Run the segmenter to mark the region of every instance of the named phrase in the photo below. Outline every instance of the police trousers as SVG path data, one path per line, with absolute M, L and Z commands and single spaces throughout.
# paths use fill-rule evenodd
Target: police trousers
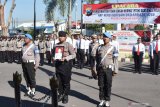
M 26 63 L 22 62 L 23 75 L 25 79 L 27 86 L 27 87 L 34 88 L 36 87 L 36 82 L 35 75 L 35 71 L 34 66 L 35 66 L 33 62 L 29 63 Z
M 17 57 L 18 63 L 21 63 L 22 61 L 22 51 L 17 51 Z
M 4 63 L 5 60 L 4 51 L 0 51 L 0 62 L 3 63 Z
M 141 69 L 143 56 L 143 53 L 141 51 L 140 55 L 137 55 L 137 52 L 134 53 L 134 58 L 135 68 L 135 72 L 137 72 L 141 73 Z
M 51 52 L 49 51 L 46 52 L 46 57 L 48 61 L 49 65 L 51 62 Z
M 7 51 L 7 59 L 10 64 L 11 62 L 12 64 L 13 60 L 14 51 Z
M 40 64 L 43 65 L 44 63 L 44 53 L 40 53 Z
M 60 95 L 68 95 L 70 90 L 70 85 L 71 75 L 72 65 L 72 61 L 66 61 L 62 62 L 60 61 L 56 61 L 55 63 L 56 75 L 59 82 L 59 90 L 58 90 Z
M 98 79 L 99 91 L 99 96 L 100 100 L 104 100 L 109 101 L 111 100 L 111 94 L 112 80 L 112 69 L 111 68 L 103 69 L 102 67 L 98 67 L 100 68 L 97 68 Z

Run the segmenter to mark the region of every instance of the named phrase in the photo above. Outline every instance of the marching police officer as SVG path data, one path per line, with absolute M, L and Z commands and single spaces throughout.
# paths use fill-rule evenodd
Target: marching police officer
M 21 37 L 19 37 L 17 43 L 16 42 L 17 54 L 17 58 L 18 62 L 16 62 L 20 64 L 22 61 L 22 49 L 23 43 L 21 39 Z
M 67 33 L 63 31 L 60 31 L 59 34 L 59 43 L 56 44 L 53 50 L 53 58 L 55 62 L 56 75 L 59 81 L 60 86 L 59 87 L 59 95 L 58 100 L 65 104 L 68 103 L 68 96 L 70 89 L 71 72 L 72 66 L 72 61 L 76 56 L 73 46 L 69 43 L 67 41 L 66 43 Z M 56 53 L 58 52 L 60 51 L 59 55 L 63 57 L 58 59 L 56 57 Z
M 96 67 L 98 76 L 99 94 L 100 99 L 101 101 L 98 107 L 109 107 L 110 105 L 109 106 L 109 102 L 111 99 L 111 94 L 112 80 L 112 76 L 113 60 L 113 56 L 114 48 L 110 43 L 111 36 L 110 33 L 106 32 L 103 34 L 103 38 L 104 44 L 103 44 L 98 47 L 96 57 L 97 63 Z
M 48 61 L 48 64 L 51 64 L 51 51 L 52 43 L 50 39 L 50 35 L 47 39 L 46 44 L 45 48 L 46 46 L 46 57 Z
M 14 44 L 13 43 L 12 38 L 10 37 L 7 43 L 8 48 L 7 46 L 8 50 L 8 54 L 7 52 L 8 59 L 8 63 L 12 63 L 13 61 L 14 54 L 13 49 Z
M 152 69 L 153 74 L 158 75 L 159 74 L 158 71 L 159 66 L 160 54 L 160 34 L 157 34 L 156 36 L 156 40 L 153 42 L 153 46 L 151 54 L 151 56 L 153 60 L 153 71 Z
M 22 66 L 24 78 L 25 78 L 28 89 L 28 92 L 25 94 L 32 96 L 36 95 L 35 94 L 36 82 L 35 77 L 36 69 L 38 68 L 40 59 L 39 56 L 39 51 L 37 47 L 33 44 L 32 40 L 32 36 L 29 34 L 25 34 L 25 40 L 24 38 L 25 44 L 23 45 L 22 52 Z
M 8 55 L 7 57 L 8 51 L 8 47 L 7 49 L 8 45 L 7 47 L 8 40 L 7 42 L 7 37 L 4 37 L 3 43 L 4 45 L 4 49 L 3 47 L 4 51 L 4 60 L 5 62 L 8 61 Z
M 142 45 L 141 38 L 138 38 L 137 41 L 137 43 L 133 46 L 132 53 L 134 59 L 135 67 L 135 72 L 133 73 L 137 73 L 137 71 L 140 75 L 142 73 L 141 70 L 142 63 L 143 59 L 145 56 L 145 47 L 143 43 Z
M 41 38 L 38 44 L 38 45 L 40 52 L 40 64 L 42 67 L 44 63 L 44 59 L 45 47 L 45 43 L 42 38 Z
M 2 62 L 2 37 L 0 37 L 0 62 Z
M 96 64 L 96 53 L 98 46 L 99 48 L 99 43 L 97 41 L 97 36 L 98 35 L 94 34 L 92 36 L 92 41 L 89 46 L 89 54 L 90 58 L 88 59 L 90 59 L 90 63 L 92 76 L 94 79 L 97 79 L 97 75 L 95 66 Z

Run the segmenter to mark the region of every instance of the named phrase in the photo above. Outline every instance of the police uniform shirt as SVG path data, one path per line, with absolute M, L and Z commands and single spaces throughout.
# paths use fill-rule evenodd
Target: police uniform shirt
M 139 47 L 139 52 L 143 53 L 143 59 L 145 56 L 145 48 L 144 44 L 140 43 L 141 44 L 136 43 L 133 47 L 132 51 L 132 55 L 134 55 L 134 52 L 138 52 L 138 45 Z
M 16 51 L 17 51 L 17 45 L 16 47 L 17 40 L 13 39 L 15 40 L 12 40 L 13 44 L 13 50 Z
M 67 37 L 66 42 L 70 43 L 71 45 L 72 43 L 72 39 L 69 37 Z
M 28 48 L 27 46 L 24 44 L 23 48 L 22 48 L 22 60 L 23 62 L 27 62 L 27 61 L 35 61 L 35 65 L 37 67 L 39 66 L 39 62 L 40 62 L 40 56 L 39 56 L 39 51 L 36 45 L 36 46 L 32 42 Z M 29 50 L 28 49 L 31 46 L 31 48 Z M 27 53 L 26 50 L 28 50 Z M 25 52 L 26 52 L 26 53 Z M 25 54 L 24 54 L 25 53 Z
M 85 40 L 84 39 L 81 39 L 77 40 L 77 49 L 85 49 Z
M 50 51 L 51 53 L 51 48 L 52 44 L 50 39 L 49 41 L 46 41 L 46 51 Z
M 11 40 L 7 42 L 8 50 L 9 51 L 13 51 L 13 41 Z
M 6 51 L 8 50 L 8 45 L 7 47 L 8 42 L 9 41 L 5 40 L 3 41 L 4 47 L 4 49 L 3 47 L 4 51 Z
M 72 43 L 71 43 L 74 49 L 76 48 L 76 44 L 77 40 L 76 39 L 72 39 Z
M 0 51 L 2 51 L 2 41 L 0 41 Z
M 102 66 L 104 68 L 108 68 L 109 66 L 113 66 L 113 54 L 114 48 L 110 43 L 106 45 L 101 45 L 97 50 L 96 58 L 97 57 L 99 61 L 99 62 L 96 63 L 100 65 L 98 66 Z M 109 53 L 108 52 L 108 50 L 110 50 Z M 109 54 L 106 55 L 107 52 Z
M 17 51 L 21 51 L 22 49 L 23 43 L 20 39 L 19 42 L 18 40 L 16 44 L 17 50 Z
M 156 51 L 156 45 L 158 41 L 158 53 L 160 50 L 160 40 L 155 40 L 154 42 L 153 40 L 152 47 L 151 56 L 153 56 L 153 51 Z
M 40 41 L 38 44 L 39 49 L 40 53 L 44 53 L 45 51 L 45 45 L 44 41 Z
M 90 43 L 89 47 L 89 51 L 91 56 L 96 56 L 96 52 L 98 47 L 99 47 L 99 43 L 95 42 L 96 43 L 91 42 L 93 43 Z
M 67 42 L 63 42 L 65 43 L 59 43 L 54 46 L 56 47 L 59 46 L 64 46 L 64 48 L 63 57 L 68 61 L 75 58 L 76 56 L 73 46 L 69 43 Z M 54 51 L 55 51 L 55 49 L 54 47 Z M 55 54 L 56 53 L 54 53 L 54 54 Z M 53 56 L 54 56 L 54 55 L 53 54 Z
M 114 47 L 114 56 L 117 56 L 115 57 L 119 56 L 119 45 L 118 41 L 114 40 L 113 39 L 111 43 Z

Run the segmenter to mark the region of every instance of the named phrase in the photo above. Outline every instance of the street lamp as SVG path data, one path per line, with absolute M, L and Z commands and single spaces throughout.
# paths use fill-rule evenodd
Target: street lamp
M 34 0 L 34 34 L 33 37 L 35 41 L 36 35 L 36 0 Z

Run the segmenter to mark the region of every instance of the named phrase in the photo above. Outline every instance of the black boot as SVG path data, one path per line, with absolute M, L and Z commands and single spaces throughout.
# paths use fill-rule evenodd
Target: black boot
M 65 104 L 69 103 L 68 102 L 68 95 L 64 95 L 63 100 L 62 98 L 62 103 Z

